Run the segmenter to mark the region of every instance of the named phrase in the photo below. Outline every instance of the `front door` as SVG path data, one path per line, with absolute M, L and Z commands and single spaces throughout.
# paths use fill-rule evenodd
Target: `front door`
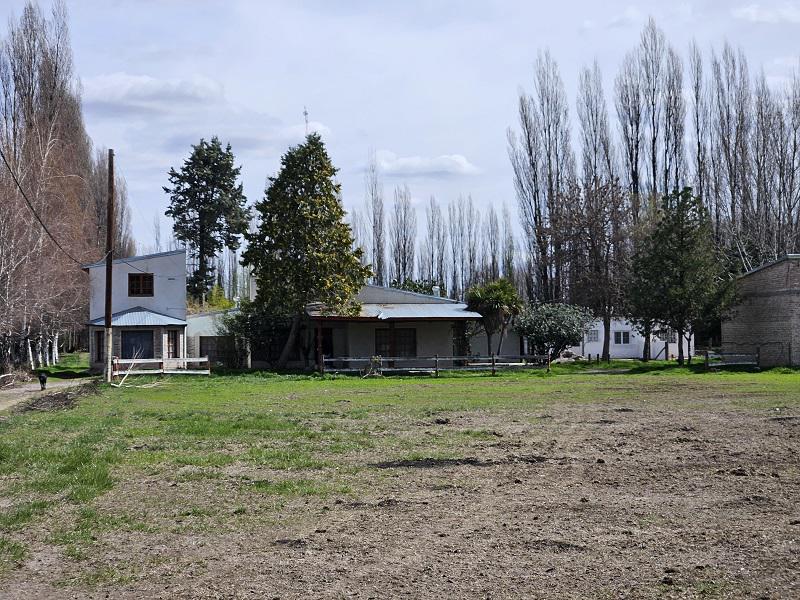
M 144 359 L 154 359 L 153 330 L 131 330 L 129 331 L 122 331 L 121 338 L 122 346 L 121 351 L 123 359 L 131 359 L 135 358 Z

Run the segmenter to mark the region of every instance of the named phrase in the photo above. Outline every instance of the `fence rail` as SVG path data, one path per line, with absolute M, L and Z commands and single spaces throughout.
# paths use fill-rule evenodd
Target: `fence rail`
M 756 367 L 760 366 L 760 347 L 754 353 L 732 352 L 704 351 L 704 360 L 706 368 L 717 368 L 729 366 L 752 366 Z
M 385 373 L 426 373 L 438 376 L 441 371 L 490 371 L 494 375 L 499 370 L 535 368 L 543 368 L 548 365 L 547 356 L 536 355 L 446 356 L 433 355 L 409 357 L 405 356 L 389 357 L 382 356 L 360 357 L 323 357 L 317 366 L 321 372 L 360 374 L 363 376 L 378 375 Z
M 112 376 L 127 375 L 179 374 L 210 375 L 210 365 L 208 356 L 201 357 L 138 359 L 125 359 L 114 357 L 112 361 Z M 134 368 L 138 366 L 145 367 L 140 369 Z

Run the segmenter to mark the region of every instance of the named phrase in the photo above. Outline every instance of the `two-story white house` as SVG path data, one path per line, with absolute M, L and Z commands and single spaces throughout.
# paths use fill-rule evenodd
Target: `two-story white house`
M 173 359 L 186 357 L 186 258 L 184 250 L 172 251 L 114 260 L 112 275 L 112 338 L 113 356 L 124 359 Z M 93 371 L 102 372 L 105 366 L 105 335 L 104 326 L 105 304 L 105 261 L 83 266 L 90 278 L 89 333 L 90 364 Z

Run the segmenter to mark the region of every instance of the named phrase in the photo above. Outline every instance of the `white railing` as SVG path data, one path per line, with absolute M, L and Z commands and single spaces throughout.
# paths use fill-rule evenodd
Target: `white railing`
M 129 359 L 114 357 L 112 361 L 112 375 L 117 376 L 126 374 L 135 375 L 174 374 L 187 374 L 210 375 L 209 357 L 164 358 L 144 359 L 135 358 Z

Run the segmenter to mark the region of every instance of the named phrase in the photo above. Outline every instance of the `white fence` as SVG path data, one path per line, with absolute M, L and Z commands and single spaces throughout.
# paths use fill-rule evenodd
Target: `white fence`
M 209 359 L 206 357 L 157 359 L 123 359 L 115 357 L 112 360 L 112 376 L 137 375 L 172 374 L 209 375 L 210 371 Z

